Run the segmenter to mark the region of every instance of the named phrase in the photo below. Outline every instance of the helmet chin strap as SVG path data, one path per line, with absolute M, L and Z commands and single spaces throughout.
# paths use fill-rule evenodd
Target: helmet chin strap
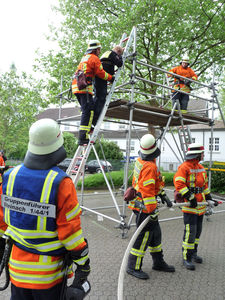
M 49 169 L 54 166 L 55 166 L 65 159 L 66 157 L 66 152 L 63 146 L 56 150 L 56 151 L 49 154 L 41 155 L 34 154 L 29 151 L 27 151 L 24 161 L 25 168 L 26 167 L 30 169 L 41 170 L 45 170 Z

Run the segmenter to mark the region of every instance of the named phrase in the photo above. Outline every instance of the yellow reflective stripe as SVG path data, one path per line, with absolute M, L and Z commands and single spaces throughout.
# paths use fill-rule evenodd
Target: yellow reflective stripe
M 183 245 L 182 243 L 183 248 L 193 250 L 194 248 L 194 243 L 190 243 L 183 241 Z
M 195 244 L 197 244 L 198 246 L 199 242 L 199 238 L 195 238 Z
M 0 237 L 2 237 L 4 235 L 5 231 L 4 232 L 1 228 L 0 231 Z
M 92 109 L 90 112 L 90 116 L 88 126 L 89 130 L 91 127 L 94 114 L 94 112 Z
M 141 244 L 140 251 L 142 251 L 145 255 L 145 251 L 144 250 L 146 246 L 146 244 L 149 238 L 149 231 L 146 231 Z M 138 256 L 136 262 L 135 269 L 138 269 L 139 270 L 141 266 L 142 258 L 141 256 Z
M 16 270 L 33 271 L 37 271 L 46 272 L 54 270 L 58 268 L 61 268 L 63 264 L 63 259 L 53 262 L 51 260 L 51 256 L 49 256 L 50 260 L 50 261 L 46 263 L 40 262 L 28 262 L 20 261 L 10 258 L 10 260 L 9 265 L 12 267 L 18 269 Z
M 10 228 L 8 227 L 6 231 L 7 231 L 7 234 L 11 234 L 11 233 L 15 235 L 19 236 L 23 239 L 24 238 L 28 239 L 47 238 L 54 238 L 58 236 L 58 234 L 56 230 L 55 232 L 49 231 L 39 231 L 29 230 L 19 229 L 13 226 L 10 226 Z
M 143 198 L 144 204 L 145 205 L 153 204 L 157 203 L 157 202 L 155 198 L 156 197 L 146 197 L 148 198 Z
M 13 231 L 7 229 L 6 232 L 7 236 L 9 236 L 14 240 L 20 244 L 25 245 L 23 246 L 27 247 L 31 249 L 34 249 L 41 252 L 46 252 L 55 250 L 59 249 L 63 247 L 63 244 L 59 241 L 54 241 L 46 243 L 38 244 L 32 244 L 27 242 L 23 237 L 23 236 L 15 234 Z
M 190 174 L 190 187 L 195 187 L 195 174 Z
M 76 264 L 80 265 L 84 265 L 89 258 L 88 255 L 85 256 L 77 260 L 73 260 Z
M 72 210 L 67 213 L 66 214 L 66 220 L 69 221 L 76 217 L 76 216 L 80 214 L 81 210 L 79 204 L 79 202 Z
M 151 254 L 152 253 L 161 252 L 162 250 L 162 244 L 159 244 L 159 245 L 155 247 L 151 247 L 149 246 L 148 248 Z
M 89 126 L 81 125 L 80 125 L 79 129 L 82 130 L 89 130 L 91 128 Z
M 11 196 L 13 195 L 13 189 L 15 181 L 15 178 L 18 172 L 22 166 L 23 165 L 18 165 L 20 166 L 16 166 L 12 171 L 9 176 L 7 185 L 6 190 L 6 195 Z M 4 215 L 5 221 L 9 226 L 10 224 L 10 210 L 7 208 L 5 208 Z
M 182 211 L 189 212 L 191 212 L 197 214 L 197 209 L 196 208 L 192 208 L 184 206 L 182 207 Z
M 146 186 L 150 184 L 155 184 L 155 180 L 154 179 L 150 179 L 148 180 L 147 180 L 143 182 L 143 186 Z
M 104 58 L 108 58 L 111 53 L 111 51 L 107 51 L 104 53 L 103 54 L 100 58 L 100 60 Z
M 47 176 L 46 176 L 42 191 L 40 201 L 40 203 L 49 203 L 49 200 L 52 187 L 54 179 L 55 179 L 58 174 L 58 172 L 51 170 L 50 170 Z M 39 216 L 37 218 L 37 230 L 46 230 L 47 222 L 47 217 Z
M 175 178 L 175 182 L 179 181 L 186 182 L 186 178 L 180 176 Z
M 206 195 L 210 193 L 210 190 L 208 188 L 204 190 L 204 194 Z
M 132 255 L 137 256 L 144 257 L 145 253 L 146 252 L 138 249 L 132 248 L 130 252 Z
M 77 247 L 82 243 L 84 242 L 84 238 L 82 233 L 82 229 L 79 230 L 73 234 L 71 235 L 66 239 L 62 241 L 64 245 L 67 249 L 67 250 L 71 250 Z
M 190 190 L 186 187 L 183 188 L 178 191 L 182 196 L 187 192 Z
M 64 273 L 64 270 L 56 270 L 58 271 L 50 274 L 40 274 L 42 275 L 34 274 L 23 274 L 16 272 L 11 269 L 10 270 L 10 275 L 12 278 L 14 280 L 18 282 L 34 284 L 48 284 L 53 282 L 63 277 Z M 68 273 L 68 274 L 73 272 L 72 271 L 71 268 Z

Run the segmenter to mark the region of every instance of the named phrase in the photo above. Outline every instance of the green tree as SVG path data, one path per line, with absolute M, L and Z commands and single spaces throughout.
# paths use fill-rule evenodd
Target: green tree
M 42 81 L 38 81 L 29 76 L 25 72 L 18 76 L 15 66 L 13 66 L 10 71 L 0 75 L 0 120 L 1 118 L 0 126 L 0 147 L 6 151 L 8 157 L 14 158 L 23 159 L 27 149 L 29 126 L 36 120 L 35 117 L 41 109 L 45 107 L 49 104 L 42 95 Z
M 103 137 L 95 143 L 95 148 L 97 152 L 100 159 L 104 159 L 104 157 L 108 159 L 106 160 L 119 160 L 123 159 L 123 154 L 122 152 L 116 143 L 111 141 L 105 140 Z M 96 159 L 93 149 L 90 153 L 89 158 L 89 160 Z
M 216 71 L 218 75 L 224 63 L 224 45 L 225 41 L 224 30 L 224 1 L 200 0 L 182 0 L 178 1 L 172 0 L 122 0 L 118 1 L 112 0 L 59 0 L 58 12 L 65 18 L 59 28 L 52 28 L 50 39 L 57 40 L 60 50 L 55 54 L 52 50 L 47 56 L 41 55 L 39 59 L 39 68 L 49 73 L 51 77 L 48 87 L 52 96 L 60 92 L 60 81 L 62 74 L 65 80 L 64 89 L 67 89 L 75 69 L 87 47 L 87 40 L 95 38 L 99 39 L 103 46 L 102 52 L 107 50 L 119 41 L 124 32 L 129 33 L 133 26 L 137 26 L 137 47 L 138 59 L 165 69 L 169 69 L 180 62 L 180 58 L 185 54 L 189 55 L 192 67 L 200 77 L 200 81 L 211 80 L 211 74 L 210 69 L 213 63 L 217 66 Z M 137 68 L 137 75 L 159 83 L 163 83 L 164 76 L 159 72 L 151 68 L 143 68 L 140 64 Z M 156 85 L 143 82 L 135 85 L 142 91 L 152 94 L 156 94 L 156 89 L 160 89 Z
M 64 147 L 66 151 L 67 155 L 67 157 L 71 158 L 73 157 L 78 146 L 78 144 L 77 140 L 72 133 L 67 132 L 63 132 L 64 142 Z

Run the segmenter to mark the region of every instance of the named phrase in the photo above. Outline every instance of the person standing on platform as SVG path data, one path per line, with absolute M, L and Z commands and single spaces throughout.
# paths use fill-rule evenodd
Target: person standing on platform
M 191 89 L 190 85 L 191 83 L 188 79 L 197 80 L 197 76 L 193 70 L 189 67 L 189 59 L 185 56 L 181 61 L 179 66 L 175 67 L 168 71 L 175 74 L 174 75 L 168 74 L 168 77 L 174 77 L 174 84 L 173 86 L 174 90 L 172 90 L 172 101 L 173 107 L 176 102 L 176 100 L 179 100 L 181 112 L 183 113 L 187 113 L 187 109 L 189 100 L 189 96 L 188 94 L 190 93 Z M 187 78 L 187 79 L 185 79 L 178 76 L 180 75 Z M 185 92 L 186 94 L 179 92 L 180 91 Z

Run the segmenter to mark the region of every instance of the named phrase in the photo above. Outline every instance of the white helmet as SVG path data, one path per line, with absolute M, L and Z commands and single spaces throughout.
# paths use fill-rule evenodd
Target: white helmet
M 160 155 L 160 151 L 158 147 L 157 146 L 155 138 L 152 134 L 146 134 L 141 138 L 140 143 L 140 152 L 143 154 L 148 155 L 152 154 L 153 157 L 151 158 L 154 158 Z
M 183 62 L 188 64 L 189 66 L 189 59 L 186 55 L 185 57 L 183 57 L 180 63 L 182 63 Z
M 29 151 L 34 154 L 38 155 L 42 155 L 49 154 L 56 151 L 57 150 L 63 145 L 64 140 L 58 124 L 53 120 L 51 119 L 45 118 L 39 120 L 32 124 L 29 131 L 29 136 L 28 151 Z
M 188 150 L 186 154 L 186 159 L 193 159 L 199 157 L 200 154 L 204 152 L 204 146 L 200 143 L 193 143 L 188 146 Z
M 93 50 L 96 49 L 101 48 L 101 45 L 99 40 L 91 40 L 88 42 L 88 46 L 87 51 Z

